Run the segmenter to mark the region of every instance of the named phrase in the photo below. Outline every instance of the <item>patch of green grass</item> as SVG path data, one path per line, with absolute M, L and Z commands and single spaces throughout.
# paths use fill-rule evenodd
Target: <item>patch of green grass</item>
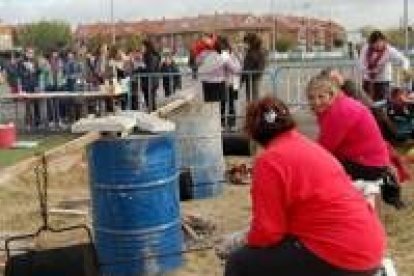
M 12 165 L 20 161 L 33 156 L 37 153 L 41 153 L 59 145 L 63 144 L 77 137 L 72 134 L 53 134 L 51 135 L 23 135 L 18 137 L 19 140 L 24 141 L 39 141 L 39 146 L 29 149 L 5 149 L 7 150 L 0 149 L 0 168 Z

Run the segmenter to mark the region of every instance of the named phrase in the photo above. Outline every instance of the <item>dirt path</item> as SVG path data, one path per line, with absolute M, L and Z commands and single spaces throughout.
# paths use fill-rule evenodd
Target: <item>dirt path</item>
M 185 202 L 187 203 L 182 203 L 182 212 L 196 213 L 207 219 L 215 224 L 217 228 L 216 234 L 216 238 L 220 237 L 224 234 L 246 228 L 249 222 L 250 205 L 249 192 L 249 186 L 231 186 L 229 185 L 221 196 L 213 199 Z M 209 276 L 222 275 L 222 265 L 220 261 L 216 256 L 213 250 L 209 250 L 204 252 L 199 252 L 185 255 L 186 262 L 182 269 L 173 274 L 176 276 Z

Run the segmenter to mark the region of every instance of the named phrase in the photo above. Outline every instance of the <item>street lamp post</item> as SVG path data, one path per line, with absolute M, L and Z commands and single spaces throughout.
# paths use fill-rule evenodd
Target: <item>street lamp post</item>
M 408 54 L 409 48 L 408 44 L 409 40 L 408 25 L 408 0 L 403 0 L 404 2 L 404 46 L 405 54 Z
M 114 0 L 110 0 L 110 13 L 111 29 L 111 37 L 112 45 L 114 45 L 116 41 L 115 29 L 114 14 Z
M 304 11 L 305 21 L 306 19 L 305 36 L 306 45 L 305 47 L 307 53 L 311 48 L 311 44 L 312 28 L 310 20 L 311 19 L 309 14 L 308 13 L 311 7 L 311 3 L 309 2 L 305 2 L 303 5 Z
M 329 34 L 330 34 L 329 39 L 330 39 L 329 42 L 330 45 L 329 46 L 331 51 L 333 51 L 334 46 L 334 42 L 333 25 L 333 5 L 332 0 L 330 0 L 329 7 L 329 29 L 330 27 Z
M 272 33 L 271 38 L 272 36 L 271 46 L 271 50 L 274 51 L 275 51 L 276 47 L 276 23 L 275 6 L 275 0 L 271 0 L 271 8 L 270 8 L 272 15 Z

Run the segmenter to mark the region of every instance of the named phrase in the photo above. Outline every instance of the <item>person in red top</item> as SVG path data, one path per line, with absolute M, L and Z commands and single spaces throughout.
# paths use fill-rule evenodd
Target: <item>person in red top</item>
M 247 109 L 246 128 L 247 134 L 265 149 L 256 157 L 253 168 L 251 195 L 252 203 L 252 218 L 249 230 L 245 239 L 246 245 L 232 252 L 226 263 L 225 276 L 263 276 L 290 275 L 295 276 L 320 275 L 374 275 L 380 265 L 386 247 L 385 234 L 380 222 L 374 210 L 353 186 L 351 181 L 337 160 L 323 148 L 298 132 L 287 107 L 279 99 L 266 98 L 251 104 Z
M 375 207 L 375 196 L 380 193 L 380 186 L 387 174 L 391 165 L 389 157 L 389 150 L 374 117 L 368 108 L 358 101 L 344 94 L 328 77 L 322 76 L 317 76 L 310 80 L 306 90 L 309 102 L 312 109 L 316 114 L 320 131 L 318 141 L 321 145 L 335 156 L 341 163 L 354 181 L 354 185 L 362 192 L 370 203 Z
M 384 202 L 393 206 L 397 209 L 405 208 L 405 205 L 401 198 L 401 185 L 408 182 L 411 178 L 410 172 L 406 159 L 394 149 L 393 144 L 399 140 L 396 126 L 389 117 L 383 106 L 377 104 L 361 89 L 359 89 L 357 84 L 352 79 L 345 79 L 337 69 L 329 67 L 321 71 L 320 76 L 329 78 L 336 86 L 340 88 L 343 94 L 363 104 L 372 114 L 381 132 L 383 138 L 387 146 L 391 167 L 387 171 L 388 175 L 385 179 L 384 183 L 381 187 L 381 196 Z M 366 139 L 362 141 L 366 144 Z M 352 131 L 358 133 L 361 131 Z M 358 124 L 356 127 L 360 127 Z

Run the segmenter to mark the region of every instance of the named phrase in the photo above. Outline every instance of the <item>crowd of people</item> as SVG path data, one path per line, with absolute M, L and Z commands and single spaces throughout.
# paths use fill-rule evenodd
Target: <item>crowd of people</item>
M 127 53 L 122 50 L 104 44 L 94 51 L 90 51 L 85 47 L 78 47 L 74 50 L 54 50 L 48 53 L 37 53 L 34 48 L 28 47 L 21 56 L 13 56 L 2 63 L 1 72 L 11 93 L 67 92 L 84 91 L 102 91 L 102 85 L 118 83 L 127 78 L 132 99 L 131 108 L 135 110 L 144 108 L 155 109 L 156 93 L 161 81 L 165 96 L 169 96 L 181 87 L 181 78 L 178 66 L 174 61 L 171 53 L 160 54 L 155 48 L 151 41 L 145 40 L 141 48 Z M 34 100 L 34 124 L 39 124 L 39 106 Z M 60 112 L 64 113 L 69 102 L 61 104 Z M 123 109 L 127 107 L 125 98 L 122 102 Z M 138 98 L 141 92 L 143 100 Z
M 173 59 L 170 53 L 162 55 L 157 51 L 149 40 L 143 42 L 142 49 L 138 49 L 127 53 L 121 49 L 117 49 L 104 44 L 94 51 L 89 51 L 85 46 L 77 47 L 76 50 L 54 50 L 48 53 L 36 53 L 34 48 L 30 47 L 26 48 L 22 56 L 12 55 L 9 60 L 4 61 L 1 68 L 3 73 L 12 93 L 22 92 L 31 93 L 41 91 L 66 91 L 70 92 L 78 90 L 91 90 L 95 89 L 106 81 L 125 78 L 135 73 L 172 72 L 178 72 L 178 68 Z M 177 89 L 179 85 L 178 81 L 169 88 L 167 79 L 164 84 L 165 90 L 165 94 L 170 94 L 174 88 Z
M 159 87 L 164 91 L 164 97 L 169 97 L 182 87 L 182 77 L 184 73 L 180 71 L 180 67 L 174 61 L 173 52 L 161 53 L 157 46 L 150 40 L 144 40 L 140 49 L 128 52 L 104 44 L 94 51 L 90 51 L 85 47 L 80 46 L 73 50 L 54 50 L 48 53 L 37 53 L 35 48 L 27 47 L 21 57 L 12 56 L 9 60 L 3 63 L 2 72 L 12 93 L 62 92 L 85 91 L 99 91 L 102 84 L 119 82 L 123 79 L 128 79 L 131 100 L 129 108 L 136 110 L 144 109 L 151 111 L 157 108 L 157 98 Z M 221 103 L 221 113 L 223 117 L 223 126 L 230 128 L 235 127 L 236 113 L 235 101 L 238 99 L 240 87 L 245 84 L 246 96 L 247 101 L 259 99 L 259 86 L 265 65 L 266 55 L 260 38 L 256 34 L 250 33 L 245 36 L 244 41 L 245 48 L 239 45 L 232 45 L 226 37 L 205 33 L 201 38 L 195 41 L 190 50 L 190 67 L 194 69 L 193 77 L 201 81 L 203 89 L 203 99 L 207 102 L 216 101 Z M 35 102 L 35 118 L 38 118 L 38 109 Z M 121 107 L 127 108 L 124 102 Z

